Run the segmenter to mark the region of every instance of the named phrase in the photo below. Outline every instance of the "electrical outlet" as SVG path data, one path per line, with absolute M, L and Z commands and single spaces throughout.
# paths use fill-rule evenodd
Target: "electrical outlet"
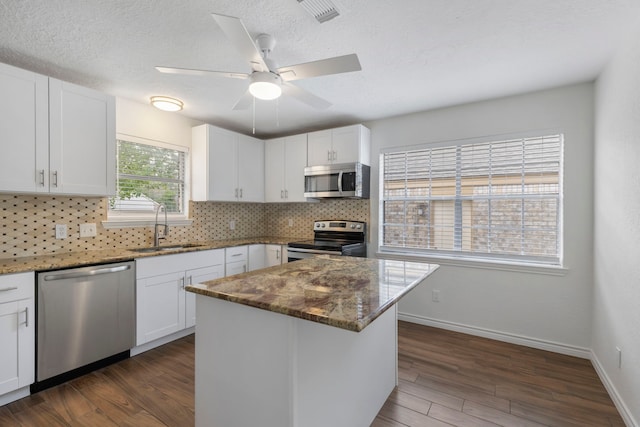
M 83 223 L 85 224 L 80 224 L 80 229 L 79 233 L 81 238 L 84 237 L 95 237 L 97 233 L 96 230 L 96 224 L 94 223 Z
M 65 224 L 56 224 L 55 227 L 55 238 L 58 239 L 65 239 L 68 237 L 67 234 L 67 225 Z
M 440 302 L 440 291 L 438 290 L 432 290 L 432 302 Z
M 235 230 L 235 220 L 231 220 L 229 223 L 229 229 L 231 230 Z
M 288 219 L 288 225 L 289 227 L 293 227 L 293 219 Z

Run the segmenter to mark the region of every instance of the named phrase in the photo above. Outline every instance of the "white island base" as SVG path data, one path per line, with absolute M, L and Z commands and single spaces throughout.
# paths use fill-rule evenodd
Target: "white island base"
M 397 342 L 396 305 L 390 308 L 359 333 L 202 295 L 197 295 L 197 315 L 195 365 L 195 409 L 196 427 L 245 427 L 250 426 L 273 427 L 361 427 L 369 426 L 397 383 Z

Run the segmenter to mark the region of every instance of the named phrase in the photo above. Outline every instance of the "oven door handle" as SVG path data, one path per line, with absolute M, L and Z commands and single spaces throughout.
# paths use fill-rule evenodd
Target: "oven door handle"
M 337 255 L 341 255 L 341 251 L 334 251 L 322 250 L 310 249 L 294 248 L 288 247 L 288 251 L 291 252 L 307 253 L 318 254 Z
M 342 184 L 343 176 L 343 171 L 341 170 L 339 171 L 338 180 L 338 189 L 340 194 L 344 193 L 343 192 L 343 182 Z

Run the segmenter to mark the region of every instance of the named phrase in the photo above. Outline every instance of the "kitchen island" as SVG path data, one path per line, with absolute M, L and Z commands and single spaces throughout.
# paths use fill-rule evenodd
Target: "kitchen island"
M 257 425 L 269 427 L 369 426 L 397 383 L 397 351 L 396 302 L 439 267 L 433 264 L 345 257 L 320 256 L 253 272 L 188 286 L 186 290 L 197 294 L 197 307 L 195 385 L 196 426 L 242 426 Z

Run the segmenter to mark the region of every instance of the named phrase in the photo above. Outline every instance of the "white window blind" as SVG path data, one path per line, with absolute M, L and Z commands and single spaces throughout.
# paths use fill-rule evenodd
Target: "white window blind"
M 428 254 L 478 258 L 494 258 L 559 265 L 561 261 L 562 186 L 563 135 L 543 136 L 473 143 L 453 143 L 449 146 L 427 147 L 381 154 L 380 245 L 383 251 L 423 252 Z
M 116 196 L 110 199 L 109 211 L 124 214 L 153 213 L 161 203 L 165 206 L 167 213 L 182 214 L 185 210 L 185 161 L 186 155 L 184 151 L 122 140 L 117 140 L 117 189 Z

